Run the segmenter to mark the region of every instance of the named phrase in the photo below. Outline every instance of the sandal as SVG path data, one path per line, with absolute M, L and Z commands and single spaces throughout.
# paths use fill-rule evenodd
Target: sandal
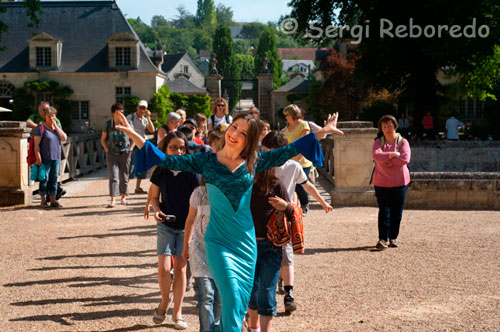
M 139 189 L 135 189 L 135 194 L 145 194 L 148 193 L 141 188 L 137 188 Z
M 188 325 L 186 321 L 182 318 L 176 318 L 172 317 L 172 319 L 174 323 L 174 329 L 177 330 L 183 330 L 187 329 Z
M 112 201 L 111 203 L 106 206 L 106 208 L 114 208 L 116 203 L 114 202 L 116 201 Z
M 162 310 L 158 308 L 157 307 L 154 311 L 153 318 L 152 318 L 154 323 L 156 324 L 160 324 L 165 320 L 166 310 Z
M 127 205 L 127 202 L 126 198 L 122 198 L 121 200 L 121 204 L 123 205 Z

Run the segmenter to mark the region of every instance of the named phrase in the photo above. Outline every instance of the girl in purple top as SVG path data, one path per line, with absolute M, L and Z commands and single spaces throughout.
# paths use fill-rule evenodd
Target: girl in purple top
M 410 181 L 410 175 L 407 165 L 410 161 L 411 151 L 408 141 L 400 135 L 396 133 L 398 127 L 398 123 L 394 117 L 390 115 L 385 115 L 378 122 L 378 130 L 383 133 L 382 137 L 375 139 L 372 149 L 372 156 L 375 162 L 375 166 L 372 182 L 375 188 L 375 192 L 379 207 L 378 220 L 379 240 L 376 245 L 377 250 L 383 250 L 388 247 L 398 247 L 397 237 L 398 237 L 400 225 L 406 192 Z
M 57 124 L 56 114 L 57 110 L 52 107 L 44 108 L 44 122 L 36 128 L 34 133 L 35 145 L 36 165 L 40 166 L 43 163 L 47 171 L 47 175 L 44 180 L 40 181 L 39 186 L 39 193 L 41 197 L 41 207 L 49 207 L 46 197 L 48 193 L 51 202 L 50 207 L 58 208 L 62 207 L 56 200 L 57 184 L 57 180 L 59 172 L 59 164 L 61 157 L 61 142 L 66 141 L 67 136 L 61 128 Z

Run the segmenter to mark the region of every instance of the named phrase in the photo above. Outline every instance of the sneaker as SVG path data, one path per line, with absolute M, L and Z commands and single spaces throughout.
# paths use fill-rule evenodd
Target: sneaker
M 389 247 L 395 248 L 399 247 L 399 243 L 398 243 L 397 239 L 391 239 L 389 245 Z
M 63 189 L 57 193 L 55 199 L 58 200 L 64 195 L 67 193 L 66 190 Z
M 48 202 L 46 201 L 42 203 L 39 205 L 43 208 L 49 208 L 50 206 Z
M 283 280 L 280 276 L 278 283 L 278 289 L 277 293 L 280 295 L 284 295 L 285 293 L 283 285 Z
M 50 208 L 62 208 L 63 206 L 59 203 L 57 201 L 55 202 L 54 202 L 50 204 Z
M 292 312 L 296 310 L 297 308 L 297 306 L 295 302 L 293 297 L 289 295 L 286 295 L 284 298 L 285 311 L 288 312 Z
M 381 240 L 381 239 L 377 242 L 376 246 L 376 250 L 377 249 L 380 251 L 384 250 L 389 247 L 388 246 L 385 240 Z
M 174 329 L 177 330 L 183 330 L 187 329 L 188 325 L 186 321 L 182 318 L 176 318 L 172 317 L 172 319 L 174 323 Z
M 160 324 L 165 320 L 166 310 L 162 310 L 158 308 L 157 307 L 154 311 L 153 318 L 152 318 L 154 323 L 156 324 Z
M 309 208 L 309 204 L 305 204 L 307 205 L 301 206 L 303 214 L 303 218 L 304 217 L 307 215 Z

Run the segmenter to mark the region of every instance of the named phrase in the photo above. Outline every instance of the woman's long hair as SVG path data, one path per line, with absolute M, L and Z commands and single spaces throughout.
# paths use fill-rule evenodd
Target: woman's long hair
M 279 180 L 275 175 L 275 168 L 271 168 L 264 171 L 259 172 L 255 177 L 254 182 L 254 187 L 258 190 L 259 194 L 266 196 L 271 193 L 271 188 L 276 185 Z M 268 148 L 261 147 L 260 151 L 268 151 Z
M 247 133 L 246 142 L 245 146 L 240 154 L 241 158 L 245 159 L 247 165 L 247 169 L 250 174 L 254 174 L 254 168 L 256 163 L 257 155 L 257 148 L 262 128 L 261 121 L 255 118 L 249 114 L 240 114 L 234 118 L 233 123 L 237 120 L 242 119 L 247 121 L 249 127 Z M 219 146 L 220 147 L 219 151 L 224 147 L 225 143 L 225 135 L 227 135 L 228 129 L 225 132 L 224 138 Z

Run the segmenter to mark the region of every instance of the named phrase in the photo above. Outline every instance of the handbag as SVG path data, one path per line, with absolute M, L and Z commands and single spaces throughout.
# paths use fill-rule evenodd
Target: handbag
M 43 163 L 39 166 L 35 164 L 34 163 L 31 167 L 31 174 L 30 179 L 35 182 L 42 181 L 46 180 L 47 176 L 47 173 L 45 165 Z

